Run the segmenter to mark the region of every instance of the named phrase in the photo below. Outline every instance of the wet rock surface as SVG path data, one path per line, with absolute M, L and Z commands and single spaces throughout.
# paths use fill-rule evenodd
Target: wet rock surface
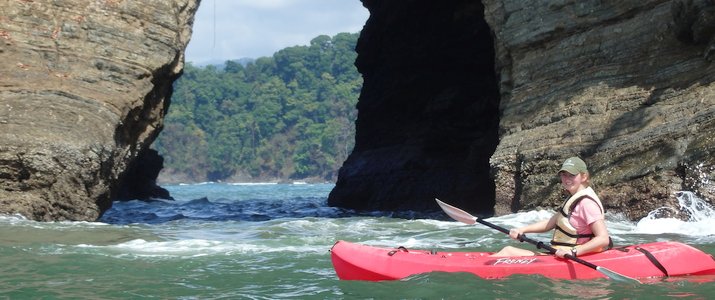
M 0 67 L 0 213 L 17 214 L 40 221 L 79 220 L 94 221 L 109 207 L 128 168 L 142 151 L 147 150 L 161 128 L 174 81 L 182 71 L 184 50 L 190 38 L 193 17 L 198 5 L 196 0 L 132 1 L 20 1 L 2 0 L 0 4 L 0 59 L 4 62 Z

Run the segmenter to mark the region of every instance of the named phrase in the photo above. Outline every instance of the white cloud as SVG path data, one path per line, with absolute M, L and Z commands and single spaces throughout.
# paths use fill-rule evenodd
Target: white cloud
M 270 55 L 283 48 L 298 45 L 307 45 L 311 39 L 321 34 L 332 35 L 342 32 L 357 32 L 361 30 L 369 14 L 359 0 L 203 0 L 195 18 L 192 38 L 187 49 L 187 60 L 196 64 L 212 63 L 247 57 L 255 58 Z

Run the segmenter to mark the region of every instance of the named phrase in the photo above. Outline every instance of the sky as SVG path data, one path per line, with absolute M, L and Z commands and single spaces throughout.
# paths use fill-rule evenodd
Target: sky
M 186 50 L 186 61 L 195 65 L 218 64 L 230 60 L 271 56 L 276 52 L 284 48 L 299 45 L 308 45 L 313 38 L 323 34 L 331 37 L 340 32 L 359 33 L 370 14 L 362 5 L 361 0 L 202 0 L 195 17 L 192 36 Z

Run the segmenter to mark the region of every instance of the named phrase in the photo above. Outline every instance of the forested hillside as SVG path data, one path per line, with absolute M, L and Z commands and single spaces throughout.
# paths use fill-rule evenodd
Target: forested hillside
M 331 37 L 323 35 L 312 40 L 309 46 L 295 46 L 278 51 L 271 57 L 263 57 L 244 65 L 234 61 L 227 61 L 223 69 L 215 66 L 197 67 L 187 63 L 183 76 L 175 83 L 172 99 L 163 130 L 154 146 L 165 157 L 164 168 L 160 180 L 172 179 L 198 181 L 245 181 L 250 180 L 315 178 L 323 180 L 334 180 L 338 169 L 353 147 L 354 139 L 354 123 L 357 113 L 355 107 L 362 84 L 362 79 L 353 64 L 356 58 L 355 47 L 358 34 L 341 33 Z

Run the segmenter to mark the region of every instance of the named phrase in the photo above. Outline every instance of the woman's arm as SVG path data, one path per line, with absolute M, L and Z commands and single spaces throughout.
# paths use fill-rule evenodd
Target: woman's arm
M 580 255 L 597 251 L 601 251 L 607 247 L 609 243 L 609 235 L 604 220 L 600 219 L 590 224 L 590 228 L 595 236 L 587 242 L 581 245 L 576 246 L 577 251 L 577 255 Z
M 557 213 L 555 213 L 550 219 L 537 222 L 523 227 L 511 229 L 509 233 L 510 237 L 517 240 L 519 235 L 527 233 L 540 233 L 548 231 L 554 229 L 557 219 Z

